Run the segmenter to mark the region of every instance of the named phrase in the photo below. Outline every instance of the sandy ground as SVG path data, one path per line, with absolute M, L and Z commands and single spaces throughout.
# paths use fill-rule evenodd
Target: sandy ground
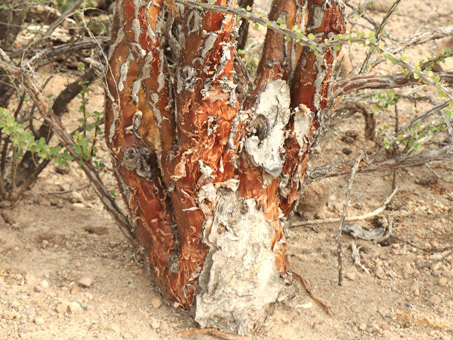
M 128 243 L 89 187 L 87 180 L 76 164 L 72 164 L 67 174 L 54 164 L 45 170 L 37 183 L 12 210 L 1 210 L 0 229 L 0 339 L 217 339 L 208 335 L 186 336 L 178 333 L 196 327 L 188 312 L 174 309 L 165 303 L 152 283 L 146 259 Z M 453 256 L 443 258 L 448 252 L 425 252 L 396 240 L 383 245 L 343 237 L 345 285 L 339 287 L 335 238 L 339 224 L 323 224 L 313 227 L 288 228 L 289 252 L 292 269 L 304 277 L 314 294 L 327 303 L 333 314 L 332 318 L 296 284 L 290 289 L 296 295 L 289 301 L 276 305 L 273 315 L 253 339 L 453 339 Z M 373 227 L 390 213 L 394 221 L 394 233 L 424 247 L 444 247 L 453 245 L 453 161 L 433 165 L 443 179 L 438 179 L 425 167 L 400 170 L 396 174 L 399 191 L 389 207 L 377 221 L 360 221 L 361 226 Z M 347 152 L 353 160 L 363 150 L 376 151 L 375 143 L 364 140 L 363 119 L 357 115 L 339 125 L 322 146 L 312 165 L 344 159 Z M 356 176 L 348 215 L 362 215 L 379 207 L 392 190 L 392 171 L 384 171 Z M 338 217 L 341 213 L 349 177 L 328 180 L 328 201 L 317 214 L 317 218 Z M 403 3 L 395 24 L 389 25 L 389 29 L 415 31 L 412 18 L 416 16 L 427 19 L 433 11 L 428 2 Z M 90 95 L 90 109 L 102 110 L 103 92 L 99 82 L 93 86 Z M 49 88 L 50 93 L 58 93 L 70 79 L 66 76 L 56 76 Z M 351 255 L 351 243 L 361 247 L 361 267 L 354 265 Z M 401 106 L 402 119 L 408 119 L 419 109 L 407 103 Z M 117 188 L 111 172 L 105 171 L 102 176 L 110 190 Z M 347 143 L 341 139 L 351 130 L 359 132 L 357 138 Z M 71 113 L 64 121 L 67 126 L 75 125 L 77 117 Z M 391 116 L 383 114 L 378 120 L 381 127 L 391 121 Z M 101 157 L 108 161 L 106 145 L 101 145 Z M 453 9 L 447 2 L 433 1 L 442 8 Z M 77 112 L 79 104 L 75 100 L 70 106 L 70 112 Z M 424 48 L 415 51 L 411 57 L 418 58 L 423 54 Z

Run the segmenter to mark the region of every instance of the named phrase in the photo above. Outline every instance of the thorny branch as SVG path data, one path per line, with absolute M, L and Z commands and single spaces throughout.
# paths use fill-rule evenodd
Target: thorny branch
M 96 193 L 104 204 L 107 210 L 112 216 L 117 223 L 124 235 L 131 241 L 135 239 L 133 226 L 128 219 L 123 213 L 113 198 L 105 187 L 99 175 L 94 166 L 90 161 L 86 161 L 79 159 L 75 150 L 75 144 L 72 138 L 63 127 L 59 119 L 54 113 L 47 102 L 40 94 L 35 83 L 28 74 L 13 65 L 10 59 L 2 49 L 0 49 L 0 68 L 6 71 L 8 75 L 20 81 L 30 96 L 32 100 L 45 120 L 56 134 L 60 142 L 63 144 L 74 159 L 78 160 L 81 167 L 89 179 L 92 186 Z
M 359 165 L 357 172 L 360 173 L 365 173 L 388 169 L 413 167 L 423 165 L 430 162 L 449 159 L 453 159 L 453 145 L 448 144 L 435 150 L 430 150 L 411 155 L 402 155 L 389 159 L 383 160 L 371 159 Z M 306 184 L 326 178 L 335 177 L 350 174 L 353 166 L 353 164 L 347 163 L 336 163 L 332 164 L 328 164 L 307 170 Z

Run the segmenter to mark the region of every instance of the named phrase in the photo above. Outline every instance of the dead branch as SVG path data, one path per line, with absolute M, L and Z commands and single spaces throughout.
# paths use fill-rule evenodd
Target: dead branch
M 398 88 L 411 85 L 422 84 L 421 79 L 416 79 L 412 76 L 401 73 L 382 76 L 367 75 L 363 76 L 358 76 L 336 82 L 333 87 L 334 91 L 333 98 L 340 96 L 352 91 L 356 91 L 368 89 L 387 89 Z M 453 86 L 453 73 L 435 73 L 446 85 Z
M 291 274 L 298 280 L 299 280 L 306 291 L 314 301 L 315 301 L 323 307 L 328 315 L 332 317 L 333 315 L 328 306 L 320 299 L 313 294 L 304 278 L 300 275 L 293 271 L 289 272 Z
M 447 254 L 440 258 L 434 261 L 418 265 L 417 266 L 418 269 L 422 269 L 426 268 L 431 267 L 436 264 L 443 261 L 452 255 L 453 255 L 453 250 L 450 250 Z M 448 248 L 451 249 L 452 249 L 452 247 Z
M 59 119 L 54 113 L 47 102 L 40 94 L 35 83 L 28 74 L 13 65 L 10 59 L 2 49 L 0 49 L 0 66 L 10 76 L 20 81 L 30 96 L 32 100 L 45 120 L 57 135 L 60 142 L 64 144 L 66 148 L 73 158 L 79 161 L 80 166 L 87 176 L 94 190 L 98 196 L 105 205 L 107 210 L 118 224 L 124 235 L 131 241 L 135 239 L 134 230 L 133 226 L 126 216 L 121 210 L 105 186 L 94 166 L 90 161 L 86 161 L 79 158 L 75 150 L 75 144 L 72 138 L 63 127 Z
M 52 23 L 44 34 L 41 39 L 45 39 L 49 37 L 50 37 L 53 32 L 68 16 L 72 15 L 77 8 L 81 5 L 84 0 L 76 0 L 71 6 L 67 8 L 65 12 L 60 16 Z
M 359 221 L 369 219 L 380 214 L 385 210 L 387 206 L 398 191 L 398 188 L 394 188 L 396 189 L 390 194 L 382 205 L 378 208 L 371 212 L 364 215 L 347 217 L 344 218 L 344 222 L 348 222 Z M 310 225 L 315 225 L 329 223 L 336 223 L 341 222 L 342 218 L 327 218 L 329 219 L 303 221 L 295 223 L 289 226 L 290 228 L 303 226 Z
M 384 28 L 384 27 L 396 9 L 401 0 L 396 0 L 386 14 L 379 25 L 375 30 L 375 33 L 376 39 L 380 39 L 380 36 Z M 367 54 L 360 68 L 359 73 L 360 74 L 364 72 L 372 55 L 376 52 L 376 47 L 373 47 Z
M 177 332 L 177 334 L 181 335 L 190 336 L 205 335 L 209 335 L 220 339 L 231 340 L 244 340 L 248 339 L 246 337 L 237 335 L 231 334 L 217 330 L 204 328 L 205 329 L 197 329 L 181 331 Z
M 65 54 L 73 53 L 74 51 L 89 50 L 102 46 L 104 49 L 108 46 L 110 42 L 110 37 L 98 37 L 96 38 L 83 38 L 79 40 L 72 42 L 51 47 L 42 49 L 14 49 L 9 51 L 5 49 L 5 53 L 11 58 L 25 57 L 29 57 L 37 54 L 41 54 L 41 58 L 49 60 L 49 59 L 58 57 Z M 39 64 L 43 64 L 43 60 L 39 60 Z
M 405 49 L 418 45 L 430 42 L 434 40 L 441 39 L 453 35 L 453 26 L 449 25 L 451 26 L 437 27 L 432 30 L 420 33 L 400 42 L 400 46 L 392 50 L 392 53 L 399 53 Z
M 433 169 L 432 168 L 429 164 L 425 164 L 425 165 L 430 172 L 438 179 L 441 181 L 445 182 L 446 183 L 453 183 L 453 181 L 449 180 L 447 180 L 443 177 L 441 176 Z
M 430 162 L 444 160 L 449 160 L 453 159 L 453 144 L 448 144 L 446 145 L 434 150 L 430 150 L 411 155 L 402 155 L 389 159 L 385 160 L 371 159 L 366 162 L 362 162 L 359 166 L 358 173 L 364 173 L 399 168 L 405 168 L 423 165 Z M 353 166 L 353 164 L 347 163 L 334 163 L 320 166 L 307 170 L 306 184 L 326 178 L 335 177 L 350 174 Z
M 341 237 L 342 235 L 342 230 L 345 220 L 347 212 L 348 204 L 349 206 L 350 195 L 352 188 L 355 176 L 363 155 L 361 154 L 358 158 L 352 170 L 347 189 L 346 196 L 343 208 L 343 211 L 338 230 L 337 239 L 337 246 L 338 268 L 338 283 L 341 287 L 343 283 L 343 268 L 342 261 L 343 259 Z

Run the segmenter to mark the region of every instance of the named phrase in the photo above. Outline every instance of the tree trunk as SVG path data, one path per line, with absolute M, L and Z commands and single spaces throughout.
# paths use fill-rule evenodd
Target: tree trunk
M 330 49 L 317 54 L 273 31 L 268 31 L 253 93 L 242 93 L 241 81 L 246 78 L 236 54 L 239 22 L 231 15 L 204 11 L 167 1 L 117 0 L 107 78 L 106 139 L 112 153 L 116 175 L 135 224 L 136 237 L 146 249 L 159 286 L 174 304 L 188 309 L 195 303 L 195 320 L 203 327 L 214 327 L 242 333 L 250 332 L 265 319 L 269 305 L 277 301 L 283 287 L 283 278 L 289 269 L 282 223 L 297 200 L 326 100 L 334 55 Z M 324 38 L 345 31 L 342 15 L 335 1 L 274 0 L 270 16 L 271 20 L 282 19 L 290 29 L 297 23 L 305 33 L 319 33 Z M 216 5 L 235 7 L 238 1 L 217 0 Z

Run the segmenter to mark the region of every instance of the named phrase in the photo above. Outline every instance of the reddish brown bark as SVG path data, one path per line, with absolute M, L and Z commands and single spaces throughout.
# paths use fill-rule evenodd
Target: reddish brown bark
M 284 275 L 289 268 L 281 219 L 289 214 L 298 196 L 308 160 L 308 151 L 314 140 L 318 126 L 317 114 L 325 107 L 328 81 L 332 71 L 332 51 L 327 51 L 319 57 L 272 31 L 268 32 L 254 90 L 247 99 L 241 100 L 236 91 L 237 82 L 244 75 L 238 73 L 235 63 L 237 21 L 234 16 L 211 12 L 203 13 L 197 10 L 178 7 L 171 1 L 153 1 L 148 9 L 144 2 L 129 0 L 118 0 L 113 32 L 109 71 L 107 78 L 106 138 L 113 155 L 117 178 L 136 225 L 136 237 L 146 249 L 160 285 L 175 304 L 190 308 L 199 289 L 199 275 L 210 268 L 205 263 L 208 252 L 212 255 L 215 247 L 207 241 L 212 226 L 222 226 L 218 220 L 224 197 L 236 197 L 238 205 L 245 204 L 240 213 L 258 220 L 260 213 L 273 232 L 270 244 L 278 271 Z M 270 16 L 274 19 L 281 18 L 290 28 L 296 24 L 315 33 L 343 32 L 343 22 L 339 11 L 332 0 L 322 7 L 321 27 L 313 27 L 316 1 L 308 1 L 308 12 L 303 11 L 304 0 L 287 1 L 275 0 Z M 216 5 L 236 6 L 236 1 L 217 0 Z M 230 232 L 226 224 L 224 230 L 217 233 Z M 269 151 L 270 161 L 265 157 Z

